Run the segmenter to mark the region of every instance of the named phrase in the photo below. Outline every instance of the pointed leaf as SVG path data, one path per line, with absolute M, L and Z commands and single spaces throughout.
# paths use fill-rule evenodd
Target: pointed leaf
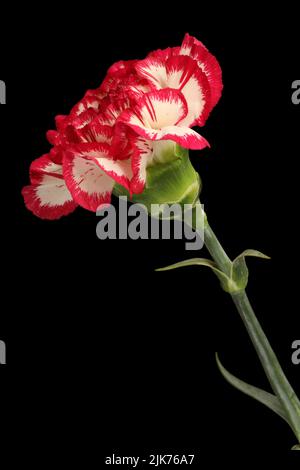
M 166 271 L 189 266 L 203 266 L 208 267 L 215 273 L 219 280 L 221 284 L 223 289 L 227 292 L 234 292 L 239 289 L 236 285 L 225 273 L 218 269 L 216 263 L 211 260 L 204 258 L 195 258 L 187 260 L 165 267 L 156 269 L 156 271 Z
M 246 264 L 245 257 L 256 257 L 266 259 L 270 259 L 269 257 L 260 252 L 256 250 L 249 249 L 244 251 L 234 259 L 233 264 L 232 262 L 231 277 L 232 281 L 238 286 L 238 290 L 244 289 L 247 285 L 248 281 L 249 272 Z
M 238 291 L 246 288 L 248 282 L 249 272 L 246 264 L 245 257 L 241 255 L 240 255 L 233 261 L 231 269 L 231 277 L 232 279 L 238 287 Z
M 164 271 L 174 269 L 181 267 L 192 266 L 197 265 L 206 266 L 212 269 L 213 270 L 219 271 L 219 273 L 224 274 L 219 270 L 218 269 L 216 263 L 211 260 L 204 258 L 193 258 L 187 260 L 170 265 L 166 267 L 156 269 L 156 271 Z
M 195 258 L 191 259 L 180 262 L 170 265 L 166 267 L 156 269 L 156 271 L 164 271 L 171 270 L 183 267 L 194 266 L 204 266 L 208 267 L 213 270 L 214 273 L 218 276 L 220 280 L 224 282 L 228 282 L 229 279 L 226 274 L 219 270 L 217 267 L 216 263 L 211 260 L 204 258 Z
M 255 399 L 266 406 L 277 414 L 287 422 L 289 423 L 288 419 L 284 410 L 278 398 L 274 395 L 270 393 L 249 384 L 239 379 L 230 373 L 225 369 L 221 363 L 217 353 L 216 354 L 216 359 L 218 367 L 220 371 L 223 376 L 231 385 L 247 395 Z
M 266 255 L 259 251 L 251 249 L 246 249 L 248 250 L 244 250 L 241 254 L 236 257 L 234 261 L 241 257 L 256 257 L 264 259 L 271 259 L 270 257 Z

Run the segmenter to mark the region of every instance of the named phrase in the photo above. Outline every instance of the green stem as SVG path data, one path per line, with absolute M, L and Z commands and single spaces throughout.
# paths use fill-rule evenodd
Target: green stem
M 285 411 L 291 426 L 300 444 L 300 403 L 293 389 L 287 379 L 272 348 L 251 306 L 245 290 L 230 294 L 247 330 L 251 340 L 255 348 L 268 379 L 273 390 L 279 399 Z M 212 257 L 220 269 L 227 274 L 230 273 L 231 261 L 222 247 L 216 236 L 210 227 L 206 219 L 204 230 L 204 241 L 207 248 Z
M 286 377 L 272 348 L 267 338 L 256 317 L 245 291 L 242 291 L 238 293 L 232 294 L 232 298 L 242 319 L 258 355 L 271 386 L 274 392 L 280 400 L 286 412 L 286 414 L 298 440 L 300 443 L 300 403 L 294 391 Z
M 230 259 L 225 252 L 213 231 L 206 220 L 204 227 L 204 239 L 205 245 L 212 257 L 219 267 L 225 274 L 230 275 L 231 267 L 232 263 Z

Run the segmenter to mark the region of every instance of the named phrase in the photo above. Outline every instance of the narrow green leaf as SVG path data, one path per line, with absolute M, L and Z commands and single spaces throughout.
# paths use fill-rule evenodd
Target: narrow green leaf
M 266 255 L 259 251 L 251 249 L 244 250 L 241 254 L 236 257 L 234 261 L 241 257 L 256 257 L 264 259 L 271 259 L 270 257 Z
M 233 261 L 231 269 L 231 277 L 240 290 L 245 289 L 247 285 L 248 282 L 249 272 L 246 264 L 245 257 L 240 255 Z
M 289 422 L 285 412 L 278 398 L 274 395 L 270 393 L 249 384 L 239 379 L 230 373 L 225 369 L 221 363 L 217 353 L 216 354 L 216 361 L 219 369 L 224 378 L 234 387 L 238 389 L 238 390 L 255 399 L 266 406 L 277 414 L 289 424 Z
M 237 288 L 241 290 L 246 288 L 248 281 L 249 273 L 246 262 L 245 257 L 256 257 L 266 259 L 270 259 L 269 257 L 260 252 L 256 250 L 249 249 L 244 251 L 233 260 L 231 271 L 231 280 L 239 287 Z
M 156 269 L 156 271 L 166 271 L 175 269 L 183 267 L 194 266 L 203 266 L 208 267 L 213 270 L 213 272 L 217 275 L 221 282 L 228 283 L 230 280 L 225 273 L 218 269 L 216 263 L 211 260 L 204 258 L 193 258 L 188 260 L 187 260 L 170 265 L 166 267 Z
M 204 258 L 193 258 L 187 260 L 170 265 L 166 267 L 156 269 L 156 271 L 164 271 L 178 268 L 182 267 L 191 266 L 195 265 L 206 266 L 214 270 L 218 270 L 222 275 L 223 273 L 217 268 L 216 263 L 211 260 Z

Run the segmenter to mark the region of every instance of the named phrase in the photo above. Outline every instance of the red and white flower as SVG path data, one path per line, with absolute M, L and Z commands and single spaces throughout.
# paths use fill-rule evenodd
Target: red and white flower
M 220 98 L 222 89 L 221 69 L 217 61 L 199 41 L 187 34 L 184 39 L 182 46 L 151 52 L 145 60 L 120 61 L 112 65 L 108 71 L 105 79 L 98 89 L 87 91 L 83 99 L 73 107 L 69 116 L 56 116 L 56 130 L 48 131 L 47 137 L 52 147 L 48 154 L 34 161 L 30 168 L 31 184 L 22 190 L 26 206 L 36 215 L 43 218 L 54 219 L 70 213 L 79 205 L 95 212 L 100 205 L 109 203 L 114 186 L 117 183 L 125 187 L 131 194 L 142 192 L 146 184 L 148 167 L 165 160 L 165 156 L 175 155 L 174 146 L 178 144 L 188 149 L 202 149 L 209 145 L 206 139 L 190 128 L 195 125 L 203 125 L 212 109 Z

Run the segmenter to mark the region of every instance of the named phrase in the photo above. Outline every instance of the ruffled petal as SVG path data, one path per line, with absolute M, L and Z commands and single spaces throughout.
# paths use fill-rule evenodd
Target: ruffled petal
M 57 219 L 74 211 L 77 206 L 70 193 L 66 185 L 62 172 L 62 166 L 52 162 L 47 154 L 32 162 L 30 169 L 30 173 L 31 185 L 24 187 L 22 193 L 26 207 L 37 216 L 43 219 L 47 219 L 52 220 Z
M 191 129 L 187 127 L 173 126 L 168 126 L 158 131 L 150 131 L 147 136 L 147 133 L 139 134 L 145 136 L 150 140 L 156 141 L 163 140 L 171 140 L 177 143 L 183 147 L 189 149 L 196 149 L 201 150 L 206 147 L 210 147 L 208 141 L 202 136 L 198 133 Z
M 221 96 L 223 87 L 222 78 L 222 71 L 220 66 L 215 56 L 209 52 L 202 42 L 191 36 L 187 33 L 184 38 L 181 48 L 180 53 L 182 55 L 188 55 L 197 61 L 200 68 L 206 75 L 210 86 L 211 96 L 211 109 L 217 104 Z
M 154 91 L 147 94 L 138 102 L 134 109 L 125 111 L 119 118 L 118 122 L 126 124 L 130 127 L 140 136 L 148 140 L 156 141 L 161 140 L 172 140 L 186 148 L 195 149 L 202 149 L 210 144 L 199 134 L 185 126 L 181 128 L 181 122 L 187 115 L 187 106 L 185 98 L 180 91 L 169 89 L 162 90 Z
M 197 61 L 185 55 L 173 55 L 169 56 L 165 59 L 162 58 L 162 53 L 148 56 L 145 60 L 137 62 L 136 67 L 137 73 L 149 81 L 153 89 L 161 89 L 170 88 L 180 90 L 183 94 L 186 100 L 188 108 L 188 113 L 182 125 L 191 127 L 196 124 L 203 125 L 207 118 L 211 108 L 210 97 L 210 89 L 207 77 L 203 71 L 198 66 Z
M 111 178 L 113 183 L 116 182 L 120 184 L 129 190 L 130 188 L 130 181 L 132 177 L 131 163 L 130 159 L 124 160 L 115 160 L 110 154 L 110 149 L 108 145 L 103 143 L 87 143 L 71 146 L 68 149 L 68 154 L 73 156 L 73 158 L 81 158 L 85 160 L 94 162 L 105 174 Z
M 152 85 L 153 89 L 159 89 L 167 87 L 167 72 L 165 62 L 163 58 L 161 53 L 157 54 L 153 54 L 149 56 L 145 59 L 137 62 L 135 66 L 137 73 L 142 77 L 148 80 L 151 85 Z
M 165 63 L 170 57 L 174 56 L 179 55 L 180 51 L 180 47 L 176 47 L 178 46 L 174 47 L 170 47 L 162 50 L 160 49 L 153 51 L 148 54 L 147 58 L 150 57 L 158 59 L 163 62 Z
M 95 163 L 109 176 L 116 182 L 123 186 L 130 191 L 130 182 L 132 175 L 131 163 L 130 159 L 124 160 L 115 160 L 112 158 L 107 158 L 99 156 L 91 157 Z
M 103 171 L 94 161 L 83 158 L 79 156 L 74 156 L 68 153 L 64 158 L 63 167 L 63 173 L 68 187 L 72 195 L 78 204 L 84 208 L 91 211 L 96 212 L 99 207 L 110 203 L 112 190 L 115 182 L 103 172 Z
M 78 135 L 80 138 L 81 142 L 88 142 L 92 143 L 94 142 L 111 144 L 113 136 L 113 130 L 111 126 L 101 124 L 98 119 L 94 119 L 93 121 L 81 129 L 77 131 Z
M 207 118 L 211 108 L 210 101 L 210 90 L 208 81 L 206 76 L 198 66 L 196 61 L 186 56 L 176 56 L 170 58 L 167 62 L 166 66 L 167 74 L 167 82 L 169 87 L 177 89 L 181 91 L 186 100 L 188 108 L 188 113 L 187 115 L 180 125 L 191 127 L 194 125 L 203 125 Z
M 153 154 L 153 148 L 150 142 L 138 136 L 135 140 L 134 145 L 134 151 L 131 160 L 133 176 L 131 182 L 131 192 L 137 194 L 142 193 L 145 187 L 146 181 L 146 170 L 149 163 L 151 162 Z
M 96 112 L 99 108 L 100 101 L 96 96 L 92 96 L 88 95 L 89 96 L 86 96 L 73 107 L 70 113 L 70 117 L 72 118 L 78 116 L 79 116 L 84 112 L 90 109 L 94 109 Z
M 147 137 L 156 133 L 154 130 L 163 128 L 163 127 L 176 125 L 186 117 L 188 111 L 186 101 L 182 93 L 176 90 L 166 88 L 161 90 L 153 91 L 144 95 L 138 102 L 134 108 L 126 111 L 121 114 L 118 121 L 126 124 L 133 128 L 139 135 L 144 135 Z

